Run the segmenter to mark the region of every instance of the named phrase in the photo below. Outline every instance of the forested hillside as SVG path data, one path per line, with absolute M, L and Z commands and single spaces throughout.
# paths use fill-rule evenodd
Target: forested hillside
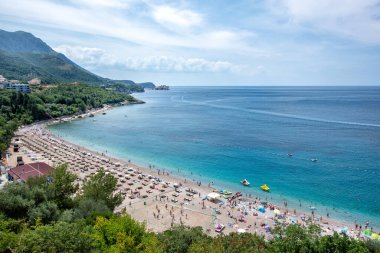
M 74 85 L 61 85 L 29 94 L 19 93 L 4 89 L 0 89 L 0 152 L 6 149 L 13 134 L 19 125 L 31 123 L 38 120 L 48 119 L 83 112 L 89 109 L 100 107 L 104 104 L 113 104 L 125 101 L 136 102 L 135 98 L 127 94 L 117 93 L 103 89 L 99 87 L 81 84 Z
M 56 83 L 79 82 L 84 82 L 92 84 L 102 84 L 110 82 L 110 80 L 105 79 L 93 74 L 73 63 L 61 54 L 55 52 L 45 53 L 40 53 L 10 52 L 0 51 L 0 74 L 9 79 L 16 79 L 25 82 L 36 77 L 40 79 L 42 83 L 47 84 Z

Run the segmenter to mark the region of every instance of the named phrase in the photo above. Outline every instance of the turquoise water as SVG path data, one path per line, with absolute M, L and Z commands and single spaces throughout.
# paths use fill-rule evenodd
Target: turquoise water
M 325 216 L 328 211 L 330 217 L 354 222 L 354 220 L 363 223 L 368 220 L 373 227 L 380 228 L 380 88 L 372 87 L 175 87 L 168 91 L 151 91 L 134 95 L 147 102 L 146 104 L 121 107 L 111 110 L 107 114 L 50 127 L 52 131 L 68 140 L 99 151 L 105 151 L 114 156 L 134 161 L 141 164 L 153 164 L 157 167 L 169 169 L 173 172 L 207 184 L 212 181 L 219 187 L 242 191 L 258 195 L 281 204 L 286 200 L 290 207 L 299 207 L 299 200 L 304 210 L 310 213 L 309 206 L 317 207 L 316 213 Z M 270 194 L 259 191 L 259 185 L 265 183 L 272 189 Z M 245 177 L 251 182 L 251 188 L 245 188 L 238 182 Z M 318 162 L 311 162 L 311 158 L 317 158 Z M 294 155 L 290 158 L 286 155 L 290 152 Z

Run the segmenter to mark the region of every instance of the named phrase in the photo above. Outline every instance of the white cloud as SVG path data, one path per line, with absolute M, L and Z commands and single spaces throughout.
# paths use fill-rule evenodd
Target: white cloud
M 107 55 L 104 50 L 97 48 L 86 47 L 72 46 L 65 45 L 61 45 L 56 47 L 55 46 L 54 50 L 61 53 L 65 55 L 70 59 L 77 63 L 87 65 L 85 66 L 97 65 L 101 63 L 104 64 L 114 64 L 116 60 L 112 57 L 107 56 Z
M 189 58 L 177 57 L 157 56 L 152 57 L 136 58 L 128 58 L 124 60 L 126 68 L 133 70 L 151 70 L 161 72 L 236 72 L 240 71 L 240 67 L 226 61 L 211 61 L 201 58 Z
M 297 24 L 310 26 L 325 31 L 330 32 L 336 35 L 348 37 L 360 41 L 374 43 L 380 43 L 380 0 L 317 0 L 319 1 L 311 0 L 281 0 L 281 2 L 286 9 L 291 21 Z
M 163 6 L 159 6 L 153 7 L 153 12 L 152 14 L 155 21 L 161 24 L 169 27 L 171 26 L 188 28 L 194 26 L 199 25 L 202 23 L 202 19 L 201 15 L 193 11 L 184 9 L 185 10 L 179 9 L 178 9 L 165 5 L 161 5 Z
M 84 5 L 90 7 L 100 7 L 119 8 L 128 8 L 130 5 L 130 0 L 72 0 L 73 3 L 76 4 Z
M 218 29 L 213 29 L 204 25 L 200 29 L 184 32 L 180 29 L 173 29 L 172 33 L 164 32 L 157 28 L 157 24 L 152 22 L 150 17 L 145 19 L 138 15 L 131 15 L 125 12 L 121 12 L 116 8 L 84 8 L 73 5 L 61 4 L 44 0 L 13 0 L 12 2 L 8 1 L 1 2 L 0 15 L 21 22 L 26 22 L 38 26 L 64 30 L 74 32 L 119 39 L 127 41 L 135 44 L 152 48 L 165 47 L 175 47 L 216 50 L 221 49 L 229 49 L 234 50 L 239 49 L 249 50 L 250 48 L 245 41 L 247 33 L 242 33 L 238 31 L 228 31 L 222 28 Z M 158 15 L 162 22 L 168 24 L 178 24 L 177 28 L 182 27 L 194 26 L 202 23 L 202 19 L 200 15 L 192 11 L 186 10 L 173 9 L 168 11 L 170 15 L 165 18 L 163 14 Z M 98 0 L 94 2 L 98 4 L 104 4 L 106 1 Z M 117 5 L 122 0 L 114 0 L 113 5 Z M 221 34 L 229 36 L 214 36 Z M 151 8 L 150 4 L 144 8 Z M 86 2 L 90 0 L 79 0 Z
M 244 68 L 243 66 L 233 64 L 227 61 L 223 61 L 219 60 L 215 61 L 208 60 L 201 58 L 191 58 L 177 57 L 161 56 L 139 57 L 131 57 L 119 58 L 113 55 L 107 54 L 104 50 L 97 48 L 82 47 L 66 45 L 61 45 L 53 49 L 64 54 L 69 58 L 81 65 L 88 67 L 114 66 L 123 68 L 127 70 L 138 71 L 170 72 L 232 72 L 237 73 L 241 72 Z

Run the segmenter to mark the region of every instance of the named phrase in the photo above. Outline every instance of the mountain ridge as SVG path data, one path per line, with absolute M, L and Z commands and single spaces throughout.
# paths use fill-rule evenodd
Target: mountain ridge
M 81 82 L 96 85 L 103 85 L 122 84 L 126 86 L 124 90 L 141 91 L 141 88 L 135 88 L 140 85 L 143 89 L 144 86 L 129 80 L 114 80 L 96 75 L 77 64 L 61 53 L 56 52 L 46 43 L 41 39 L 35 36 L 31 33 L 22 31 L 10 32 L 0 29 L 0 74 L 9 79 L 14 79 L 26 82 L 34 78 L 39 78 L 42 84 L 58 83 L 64 83 Z
M 56 52 L 52 48 L 39 38 L 36 37 L 32 34 L 27 32 L 21 31 L 10 32 L 0 29 L 0 49 L 4 51 L 11 52 L 26 52 L 43 53 L 47 53 Z

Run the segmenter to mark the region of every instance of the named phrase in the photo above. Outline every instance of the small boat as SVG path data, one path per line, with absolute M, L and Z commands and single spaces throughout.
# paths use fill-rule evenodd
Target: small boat
M 313 162 L 317 162 L 319 160 L 315 158 L 312 158 L 311 161 Z
M 291 153 L 286 154 L 289 156 L 287 157 L 292 157 L 294 155 Z
M 103 112 L 102 115 L 106 115 L 106 112 Z
M 244 180 L 240 181 L 244 186 L 249 186 L 250 184 L 245 178 Z
M 230 195 L 233 193 L 226 190 L 220 190 L 219 193 L 225 195 Z
M 226 195 L 231 195 L 233 193 L 229 191 L 224 191 L 223 194 Z
M 221 224 L 217 224 L 215 227 L 215 232 L 218 232 L 219 233 L 223 231 L 225 227 L 225 225 Z
M 270 188 L 265 184 L 261 186 L 261 189 L 268 192 L 269 190 L 270 192 Z

